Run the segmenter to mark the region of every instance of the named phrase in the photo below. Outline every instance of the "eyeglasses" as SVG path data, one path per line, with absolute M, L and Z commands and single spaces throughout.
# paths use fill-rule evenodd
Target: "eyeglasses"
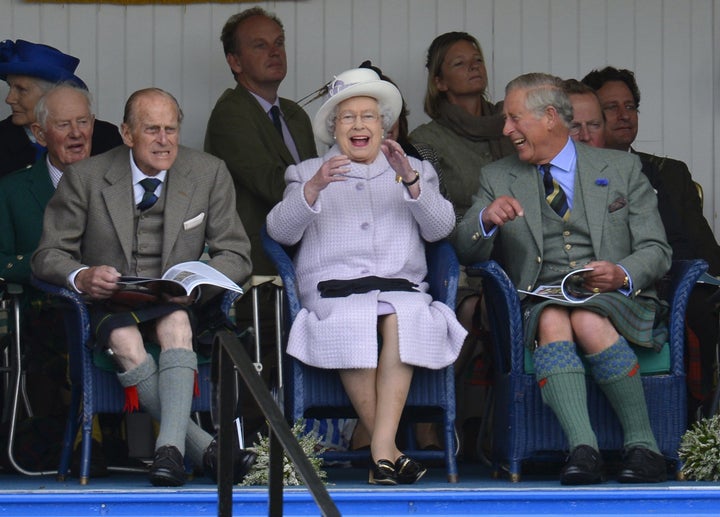
M 604 112 L 614 114 L 620 111 L 621 107 L 624 111 L 631 112 L 637 112 L 638 108 L 637 104 L 630 102 L 622 104 L 617 103 L 613 103 L 603 106 L 602 108 Z
M 592 134 L 601 132 L 603 128 L 603 123 L 596 121 L 592 121 L 588 122 L 582 122 L 584 123 L 575 122 L 571 123 L 569 127 L 569 131 L 571 135 L 576 135 L 580 133 L 583 127 L 584 127 L 587 132 Z
M 380 117 L 378 113 L 372 112 L 368 112 L 356 113 L 347 111 L 349 112 L 343 112 L 338 115 L 337 119 L 340 123 L 340 124 L 348 126 L 354 124 L 358 116 L 363 124 L 370 124 L 374 123 L 378 121 Z

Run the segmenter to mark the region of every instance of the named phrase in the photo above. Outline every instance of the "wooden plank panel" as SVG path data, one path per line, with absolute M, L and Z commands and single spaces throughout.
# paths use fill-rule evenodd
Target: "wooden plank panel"
M 408 122 L 410 130 L 430 120 L 424 112 L 423 107 L 427 81 L 427 70 L 425 66 L 427 55 L 427 51 L 433 39 L 440 33 L 437 23 L 437 14 L 438 6 L 436 0 L 409 0 L 408 16 L 410 32 L 409 36 L 407 82 L 401 85 L 409 111 Z
M 438 34 L 440 34 L 451 31 L 465 30 L 465 12 L 466 0 L 438 0 L 437 7 L 437 15 Z
M 319 75 L 314 78 L 313 84 L 308 86 L 303 93 L 304 96 L 317 88 L 325 81 L 330 81 L 336 75 L 349 67 L 352 62 L 352 40 L 350 36 L 353 31 L 353 7 L 351 2 L 335 2 L 326 0 L 323 19 L 324 26 L 315 37 L 323 37 L 321 53 L 317 57 L 324 57 L 324 66 Z M 316 109 L 320 107 L 318 101 Z
M 522 19 L 522 38 L 521 42 L 522 62 L 522 73 L 535 72 L 545 72 L 552 73 L 550 62 L 550 12 L 548 0 L 537 0 L 533 2 L 524 2 L 521 7 Z
M 550 48 L 549 52 L 550 60 L 550 72 L 564 78 L 577 78 L 579 73 L 578 64 L 579 49 L 578 44 L 578 0 L 550 0 Z
M 96 113 L 99 118 L 111 121 L 121 121 L 127 94 L 127 76 L 138 73 L 138 70 L 130 68 L 126 55 L 126 23 L 125 14 L 128 8 L 122 6 L 108 5 L 98 6 L 97 25 L 97 33 L 100 37 L 95 41 L 98 58 L 96 62 L 97 70 Z M 141 36 L 133 32 L 133 40 Z M 143 7 L 138 7 L 131 10 L 134 12 Z M 148 53 L 147 47 L 143 52 Z
M 641 101 L 639 119 L 639 130 L 635 146 L 647 152 L 655 153 L 661 150 L 664 105 L 662 101 L 663 93 L 665 86 L 663 82 L 663 65 L 664 59 L 660 50 L 663 44 L 663 23 L 662 3 L 655 0 L 637 0 L 636 5 L 636 26 L 635 30 L 636 52 L 642 59 L 637 59 L 634 70 L 641 94 Z
M 293 40 L 294 48 L 292 54 L 288 54 L 288 74 L 282 84 L 283 95 L 292 99 L 298 100 L 318 88 L 326 81 L 330 79 L 327 75 L 323 61 L 326 49 L 333 48 L 334 44 L 330 43 L 322 37 L 323 25 L 323 6 L 320 2 L 305 9 L 298 9 L 296 14 L 297 23 Z M 296 30 L 301 26 L 303 30 Z
M 189 5 L 184 8 L 181 30 L 181 43 L 179 57 L 181 61 L 182 108 L 185 115 L 182 132 L 184 144 L 202 150 L 205 131 L 210 112 L 216 100 L 208 95 L 206 79 L 211 71 L 210 60 L 206 57 L 215 53 L 215 34 L 210 30 L 211 16 L 210 9 L 205 5 Z
M 351 15 L 353 23 L 351 34 L 352 42 L 350 62 L 345 65 L 344 69 L 355 67 L 359 65 L 364 59 L 370 59 L 380 62 L 381 50 L 381 0 L 356 0 L 352 2 L 352 11 Z
M 67 6 L 60 4 L 43 4 L 40 8 L 40 41 L 56 48 L 64 52 L 68 52 L 68 17 Z
M 525 71 L 522 53 L 522 43 L 525 36 L 522 34 L 521 0 L 505 0 L 495 4 L 495 38 L 494 43 L 495 75 L 491 77 L 495 91 L 504 96 L 505 84 Z
M 675 2 L 664 2 L 663 45 L 662 107 L 663 113 L 662 125 L 663 129 L 662 153 L 683 160 L 689 160 L 691 147 L 690 140 L 690 87 L 690 14 L 686 4 L 679 4 Z
M 686 160 L 695 181 L 701 182 L 706 192 L 711 192 L 715 179 L 713 162 L 714 152 L 712 131 L 707 130 L 713 127 L 713 113 L 710 107 L 714 105 L 713 92 L 713 69 L 708 64 L 713 62 L 712 53 L 712 16 L 713 8 L 711 0 L 692 0 L 691 5 L 691 18 L 690 25 L 693 29 L 691 36 L 690 79 L 691 79 L 689 116 L 691 121 L 690 130 L 690 151 Z M 716 199 L 710 197 L 710 202 L 706 202 L 704 209 L 705 216 L 711 223 Z
M 607 62 L 615 66 L 633 69 L 635 62 L 635 42 L 634 35 L 635 13 L 635 6 L 633 1 L 623 0 L 606 0 L 607 4 L 607 23 L 606 27 L 607 35 Z
M 495 84 L 492 80 L 495 74 L 495 63 L 493 59 L 494 51 L 493 24 L 493 0 L 479 0 L 477 1 L 469 1 L 466 9 L 465 24 L 465 31 L 474 36 L 480 43 L 485 59 L 485 63 L 488 75 L 488 96 L 490 100 L 496 102 L 504 97 L 502 87 L 498 90 Z
M 608 63 L 607 52 L 607 37 L 606 28 L 608 23 L 605 3 L 594 0 L 580 0 L 579 4 L 578 25 L 578 46 L 579 50 L 578 57 L 578 79 L 582 79 L 591 70 L 604 67 Z
M 87 85 L 93 96 L 95 107 L 97 107 L 97 103 L 100 93 L 97 87 L 97 45 L 88 45 L 88 41 L 97 41 L 97 8 L 88 9 L 74 4 L 67 5 L 68 13 L 68 43 L 67 48 L 70 54 L 80 58 L 80 63 L 77 70 L 77 74 Z

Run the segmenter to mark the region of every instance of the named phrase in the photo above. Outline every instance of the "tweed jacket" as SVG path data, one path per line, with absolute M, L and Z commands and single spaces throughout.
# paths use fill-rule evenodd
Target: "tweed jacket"
M 55 284 L 65 285 L 69 274 L 83 266 L 112 265 L 122 274 L 136 274 L 131 270 L 134 234 L 134 202 L 129 148 L 122 146 L 104 154 L 75 163 L 66 170 L 46 210 L 41 241 L 32 259 L 32 272 L 40 278 Z M 199 259 L 207 242 L 210 258 L 209 264 L 237 282 L 242 282 L 250 273 L 249 242 L 235 210 L 235 197 L 232 182 L 224 164 L 215 157 L 181 146 L 174 164 L 168 171 L 161 195 L 165 197 L 165 209 L 162 242 L 161 273 L 177 263 Z
M 23 127 L 13 124 L 10 117 L 0 121 L 0 177 L 33 164 L 36 160 L 36 153 L 35 148 L 28 138 Z M 91 155 L 98 155 L 122 144 L 122 139 L 116 126 L 108 122 L 95 119 L 91 151 Z
M 709 263 L 709 272 L 714 275 L 720 274 L 720 247 L 708 222 L 703 215 L 702 205 L 690 172 L 686 164 L 681 161 L 640 152 L 636 152 L 641 161 L 644 173 L 657 193 L 659 210 L 667 235 L 668 241 L 673 250 L 673 259 L 690 259 L 701 258 Z
M 275 274 L 275 268 L 263 250 L 260 237 L 260 230 L 270 209 L 281 200 L 285 188 L 284 173 L 287 167 L 295 163 L 293 157 L 268 116 L 254 97 L 240 84 L 234 89 L 227 89 L 218 100 L 210 116 L 207 127 L 204 146 L 205 151 L 224 160 L 230 172 L 237 191 L 237 210 L 251 240 L 253 268 L 254 274 Z M 301 161 L 318 156 L 309 117 L 301 107 L 289 100 L 280 98 L 281 111 L 295 143 Z
M 413 167 L 420 172 L 421 195 L 414 201 L 402 185 L 395 182 L 396 175 L 381 152 L 370 165 L 352 163 L 346 181 L 332 183 L 323 190 L 312 207 L 307 204 L 303 192 L 304 185 L 325 161 L 340 153 L 335 145 L 324 157 L 309 160 L 288 168 L 286 175 L 287 186 L 283 200 L 269 214 L 267 220 L 269 234 L 284 246 L 299 243 L 294 259 L 302 309 L 292 325 L 287 352 L 308 364 L 323 368 L 376 368 L 378 352 L 377 329 L 378 300 L 390 303 L 398 315 L 400 356 L 404 363 L 432 368 L 440 368 L 452 363 L 457 356 L 466 333 L 457 321 L 453 310 L 442 303 L 432 301 L 423 282 L 427 272 L 423 241 L 437 241 L 447 236 L 453 228 L 455 219 L 452 204 L 439 193 L 437 176 L 429 162 L 409 158 Z M 320 281 L 334 279 L 348 280 L 366 276 L 406 279 L 419 285 L 420 292 L 376 291 L 339 298 L 321 298 L 317 286 Z
M 37 247 L 41 237 L 44 211 L 47 204 L 55 191 L 49 175 L 45 155 L 32 166 L 0 178 L 0 277 L 12 282 L 29 283 L 31 271 L 30 266 L 30 257 Z
M 629 153 L 589 147 L 575 142 L 577 153 L 577 171 L 575 181 L 575 190 L 581 189 L 585 206 L 595 258 L 620 264 L 627 270 L 632 280 L 635 295 L 655 297 L 654 283 L 670 268 L 671 253 L 657 208 L 656 197 L 648 180 L 642 173 L 639 159 Z M 465 264 L 488 259 L 492 252 L 518 288 L 529 290 L 535 289 L 544 257 L 541 203 L 544 199 L 540 192 L 541 184 L 536 166 L 523 162 L 515 155 L 490 164 L 481 171 L 480 188 L 475 202 L 458 226 L 453 239 L 460 261 Z M 516 198 L 524 208 L 524 216 L 502 225 L 490 238 L 483 238 L 478 215 L 492 201 L 503 194 Z

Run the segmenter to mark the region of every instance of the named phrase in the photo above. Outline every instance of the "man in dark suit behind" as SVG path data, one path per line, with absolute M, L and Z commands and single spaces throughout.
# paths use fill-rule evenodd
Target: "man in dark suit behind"
M 252 248 L 253 274 L 262 275 L 275 274 L 275 269 L 263 251 L 260 239 L 260 229 L 273 206 L 281 201 L 285 187 L 284 172 L 287 167 L 317 155 L 311 124 L 306 112 L 293 101 L 278 97 L 278 89 L 287 72 L 284 27 L 276 16 L 256 7 L 231 16 L 223 28 L 221 38 L 226 59 L 237 85 L 232 89 L 227 89 L 218 100 L 208 122 L 204 145 L 205 151 L 224 160 L 233 178 L 237 191 L 237 210 L 251 240 Z M 274 121 L 272 112 L 275 107 L 279 108 L 278 121 Z
M 562 484 L 590 484 L 603 480 L 602 460 L 588 414 L 584 358 L 589 366 L 589 371 L 608 399 L 624 430 L 623 460 L 617 479 L 624 483 L 665 481 L 666 466 L 651 429 L 636 357 L 629 344 L 656 348 L 662 345 L 662 310 L 652 285 L 670 266 L 670 248 L 666 241 L 651 186 L 640 170 L 639 160 L 629 154 L 591 148 L 568 138 L 573 109 L 559 78 L 544 74 L 525 74 L 507 84 L 504 106 L 505 130 L 519 153 L 482 168 L 477 199 L 459 224 L 453 240 L 462 263 L 487 260 L 493 253 L 517 288 L 530 291 L 541 285 L 557 285 L 568 272 L 584 267 L 593 269 L 583 274 L 584 285 L 598 295 L 578 305 L 528 296 L 522 299 L 526 345 L 531 349 L 543 401 L 552 409 L 568 439 L 571 454 L 561 473 Z
M 259 7 L 252 7 L 229 17 L 221 31 L 221 40 L 225 57 L 236 84 L 234 88 L 225 90 L 218 100 L 210 116 L 207 127 L 204 146 L 205 151 L 224 160 L 230 172 L 237 191 L 237 211 L 250 238 L 253 275 L 277 275 L 275 267 L 265 253 L 261 242 L 260 231 L 270 210 L 282 199 L 285 187 L 284 173 L 287 167 L 317 155 L 310 119 L 303 109 L 293 101 L 278 96 L 278 90 L 287 73 L 284 26 L 279 18 Z M 262 346 L 262 360 L 265 365 L 275 364 L 275 344 L 274 293 L 270 285 L 259 286 L 259 334 Z M 244 401 L 246 436 L 254 436 L 257 429 L 263 425 L 264 418 L 253 402 Z M 238 323 L 243 326 L 253 326 L 251 296 L 241 298 L 235 307 Z M 268 381 L 272 375 L 273 368 L 265 367 L 262 374 Z
M 720 275 L 720 247 L 708 222 L 704 217 L 702 203 L 688 167 L 683 161 L 636 151 L 631 147 L 638 133 L 638 110 L 640 102 L 640 93 L 633 71 L 608 66 L 600 70 L 593 70 L 583 78 L 582 82 L 595 89 L 606 120 L 605 129 L 605 147 L 638 154 L 642 163 L 642 170 L 657 193 L 658 207 L 669 243 L 673 251 L 673 259 L 677 260 L 701 258 L 708 262 L 710 275 Z M 698 405 L 708 401 L 713 385 L 716 343 L 718 338 L 718 316 L 714 305 L 707 300 L 717 289 L 711 286 L 699 284 L 691 293 L 687 313 L 687 319 L 690 329 L 696 334 L 700 347 L 700 379 L 694 378 L 689 369 L 689 406 L 691 419 L 696 419 Z
M 187 296 L 166 298 L 134 309 L 131 313 L 118 307 L 118 280 L 121 275 L 158 277 L 174 264 L 199 259 L 207 243 L 211 266 L 240 283 L 250 274 L 249 242 L 235 210 L 234 188 L 224 163 L 214 157 L 178 145 L 182 113 L 174 97 L 158 88 L 136 91 L 127 101 L 121 132 L 126 145 L 69 167 L 46 209 L 41 242 L 31 261 L 34 275 L 53 284 L 63 284 L 93 299 L 91 319 L 98 346 L 110 349 L 121 370 L 117 377 L 127 392 L 136 393 L 140 405 L 161 423 L 154 460 L 150 469 L 150 482 L 160 486 L 179 486 L 185 482 L 183 456 L 186 452 L 196 465 L 204 465 L 207 475 L 216 476 L 216 444 L 212 437 L 189 419 L 197 364 L 190 315 L 197 306 L 208 302 L 213 293 L 210 288 Z M 153 336 L 162 349 L 157 364 L 144 348 L 144 335 Z M 241 451 L 238 457 L 240 475 L 246 473 L 255 455 Z
M 9 91 L 5 99 L 12 112 L 10 116 L 0 122 L 0 177 L 14 171 L 31 165 L 44 155 L 45 146 L 35 138 L 31 130 L 31 125 L 35 121 L 34 108 L 40 97 L 56 83 L 69 82 L 87 90 L 85 83 L 73 73 L 79 64 L 78 59 L 49 46 L 20 40 L 15 41 L 7 40 L 0 42 L 0 78 L 8 83 Z M 95 119 L 92 140 L 92 155 L 100 154 L 123 143 L 116 126 L 108 122 Z

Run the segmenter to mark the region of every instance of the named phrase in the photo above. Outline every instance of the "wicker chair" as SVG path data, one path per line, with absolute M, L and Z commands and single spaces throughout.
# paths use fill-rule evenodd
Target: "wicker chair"
M 468 275 L 482 277 L 485 296 L 494 344 L 494 366 L 493 465 L 497 474 L 501 465 L 507 468 L 512 481 L 520 481 L 521 461 L 551 453 L 564 453 L 568 447 L 565 436 L 553 412 L 544 404 L 533 371 L 531 356 L 524 345 L 520 302 L 516 289 L 502 268 L 494 260 L 468 266 Z M 666 292 L 663 296 L 670 304 L 669 341 L 660 354 L 635 348 L 639 361 L 651 425 L 661 451 L 668 459 L 676 461 L 678 475 L 681 469 L 676 450 L 687 425 L 687 407 L 685 369 L 683 360 L 685 340 L 685 313 L 688 297 L 697 279 L 708 267 L 703 260 L 673 261 Z M 623 434 L 620 424 L 602 392 L 588 375 L 588 403 L 592 425 L 596 432 L 601 450 L 620 450 L 623 445 Z
M 96 366 L 93 357 L 94 352 L 89 345 L 92 338 L 88 308 L 82 297 L 69 289 L 33 278 L 32 282 L 34 286 L 62 301 L 68 347 L 69 372 L 71 385 L 71 401 L 63 441 L 60 462 L 57 475 L 60 481 L 64 480 L 69 470 L 77 431 L 81 427 L 82 438 L 79 476 L 80 484 L 84 485 L 88 483 L 90 475 L 92 421 L 95 414 L 104 413 L 120 413 L 124 412 L 125 394 L 114 372 Z M 211 411 L 213 407 L 213 394 L 211 362 L 200 362 L 198 366 L 198 377 L 199 395 L 193 398 L 192 411 Z M 230 315 L 232 306 L 238 295 L 228 290 L 223 296 L 220 309 L 231 326 Z
M 439 371 L 416 367 L 402 420 L 423 422 L 434 421 L 441 422 L 445 451 L 429 451 L 406 449 L 407 453 L 420 460 L 435 459 L 445 459 L 448 481 L 454 483 L 458 481 L 456 458 L 454 373 L 452 365 Z M 355 418 L 356 414 L 346 394 L 336 371 L 310 367 L 291 357 L 285 356 L 285 389 L 286 417 L 291 424 L 302 418 Z M 448 242 L 443 241 L 426 245 L 426 253 L 429 271 L 426 279 L 430 286 L 430 295 L 454 308 L 459 271 L 459 266 L 453 249 Z M 287 313 L 286 324 L 288 329 L 301 308 L 296 283 L 294 266 L 287 250 L 271 238 L 263 227 L 262 236 L 264 249 L 275 265 L 283 281 Z M 324 456 L 327 461 L 341 461 L 368 457 L 368 451 L 327 451 Z

